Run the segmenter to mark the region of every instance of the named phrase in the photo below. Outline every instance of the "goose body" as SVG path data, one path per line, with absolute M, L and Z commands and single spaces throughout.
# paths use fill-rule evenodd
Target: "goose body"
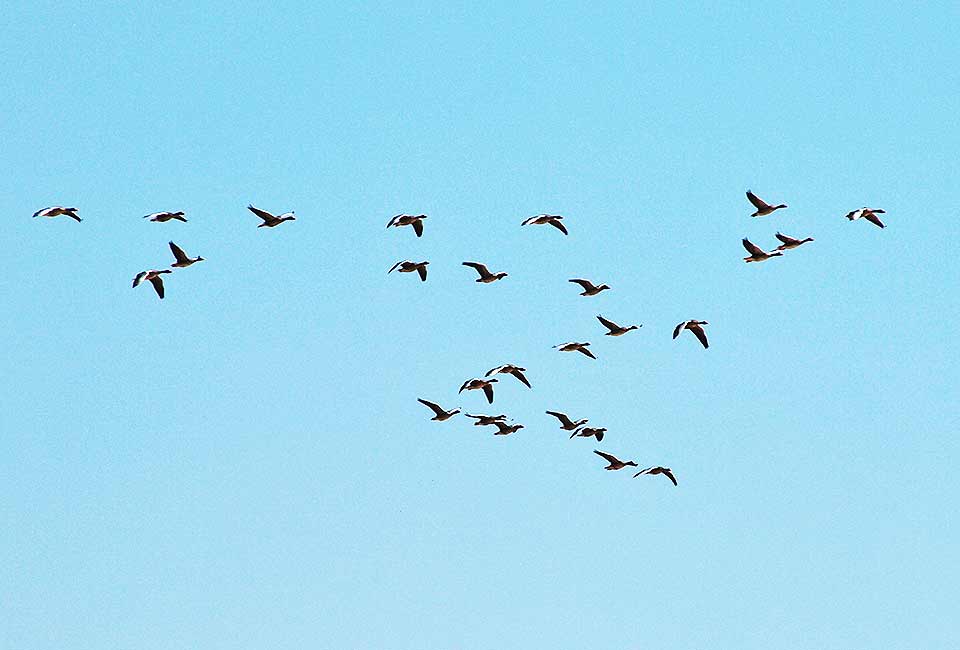
M 589 280 L 577 278 L 568 280 L 569 282 L 578 284 L 585 290 L 578 295 L 585 296 L 594 296 L 605 290 L 611 289 L 607 284 L 595 285 L 591 282 Z
M 698 339 L 706 350 L 709 346 L 707 338 L 702 326 L 710 324 L 706 321 L 694 320 L 689 320 L 680 323 L 676 326 L 673 332 L 673 339 L 676 339 L 684 329 L 691 331 Z
M 199 256 L 195 258 L 191 258 L 185 254 L 185 252 L 173 242 L 169 241 L 169 246 L 176 260 L 176 262 L 170 266 L 176 268 L 186 268 L 199 261 L 204 261 L 204 258 Z
M 742 240 L 742 244 L 746 250 L 751 254 L 744 258 L 743 258 L 746 263 L 754 262 L 761 262 L 776 256 L 782 256 L 783 253 L 779 250 L 775 252 L 767 253 L 744 237 Z
M 548 224 L 553 226 L 559 230 L 565 235 L 569 234 L 562 221 L 563 217 L 559 215 L 539 214 L 525 219 L 521 224 L 522 226 L 529 225 L 543 225 Z
M 788 250 L 801 246 L 805 243 L 814 241 L 814 239 L 809 237 L 802 240 L 795 239 L 777 232 L 775 236 L 781 243 L 775 250 L 779 251 Z
M 296 218 L 293 212 L 287 212 L 278 216 L 248 204 L 248 209 L 260 218 L 264 222 L 258 225 L 258 227 L 275 227 L 284 221 L 295 220 Z
M 475 419 L 474 426 L 489 426 L 494 424 L 499 421 L 505 421 L 508 417 L 502 414 L 494 416 L 486 415 L 473 415 L 468 413 L 464 413 L 465 416 L 469 418 Z
M 627 327 L 623 327 L 605 318 L 601 315 L 598 315 L 597 318 L 601 324 L 609 330 L 604 335 L 613 336 L 621 336 L 632 330 L 642 327 L 642 325 L 632 325 Z
M 63 215 L 70 217 L 78 222 L 82 221 L 78 214 L 78 208 L 72 207 L 52 206 L 40 210 L 33 214 L 33 217 L 44 217 L 51 218 Z
M 884 209 L 873 209 L 864 207 L 853 211 L 845 215 L 848 220 L 853 221 L 862 218 L 881 228 L 885 228 L 885 226 L 876 214 L 885 214 Z
M 746 193 L 747 198 L 756 209 L 756 211 L 751 215 L 752 217 L 765 216 L 779 209 L 787 208 L 788 206 L 784 204 L 773 206 L 767 203 L 748 190 Z
M 575 421 L 571 420 L 567 415 L 561 412 L 546 411 L 547 414 L 557 418 L 561 424 L 561 429 L 569 431 L 572 431 L 580 427 L 588 422 L 587 418 Z
M 412 226 L 413 229 L 417 237 L 421 237 L 423 232 L 423 221 L 428 216 L 423 214 L 419 215 L 399 214 L 391 218 L 387 224 L 387 228 L 393 227 Z
M 485 265 L 481 263 L 468 261 L 461 264 L 464 266 L 471 267 L 477 271 L 480 277 L 475 281 L 479 283 L 491 283 L 509 275 L 505 272 L 491 273 Z
M 396 270 L 401 273 L 408 273 L 416 271 L 419 274 L 421 281 L 426 281 L 427 277 L 427 269 L 428 261 L 417 262 L 413 262 L 409 260 L 405 260 L 395 263 L 388 272 L 388 274 L 393 271 Z
M 143 271 L 137 274 L 133 280 L 132 287 L 135 288 L 144 281 L 149 281 L 153 286 L 160 299 L 164 299 L 164 287 L 161 275 L 172 273 L 168 268 L 163 270 L 153 270 Z
M 661 474 L 667 477 L 675 486 L 678 485 L 677 481 L 670 468 L 660 467 L 650 467 L 636 473 L 633 478 L 643 475 L 654 475 Z
M 587 427 L 581 427 L 573 432 L 570 437 L 571 440 L 575 437 L 595 437 L 598 442 L 602 441 L 607 428 Z
M 635 467 L 638 465 L 633 461 L 622 461 L 610 454 L 596 450 L 593 452 L 606 460 L 610 463 L 603 469 L 610 470 L 619 470 L 631 465 Z
M 533 388 L 523 373 L 527 370 L 527 369 L 510 364 L 505 364 L 490 370 L 485 374 L 486 378 L 493 374 L 503 373 L 512 375 L 529 388 Z
M 150 214 L 142 217 L 152 222 L 164 223 L 173 220 L 177 220 L 183 222 L 187 222 L 184 216 L 184 212 L 181 211 L 177 212 L 159 212 Z
M 449 411 L 444 409 L 437 404 L 420 398 L 417 401 L 431 409 L 436 415 L 430 420 L 439 421 L 444 421 L 453 417 L 460 412 L 459 408 Z
M 461 393 L 465 390 L 482 390 L 487 398 L 488 403 L 492 403 L 494 397 L 493 384 L 499 381 L 495 378 L 491 379 L 482 379 L 476 378 L 465 381 L 458 392 Z
M 552 346 L 562 352 L 579 352 L 593 359 L 596 359 L 595 355 L 588 349 L 590 342 L 568 342 L 560 345 Z

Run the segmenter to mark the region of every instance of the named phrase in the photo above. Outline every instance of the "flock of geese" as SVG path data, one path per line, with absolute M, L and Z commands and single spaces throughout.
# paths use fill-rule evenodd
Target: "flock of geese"
M 461 384 L 458 394 L 468 391 L 482 391 L 489 405 L 494 402 L 494 385 L 499 381 L 494 375 L 509 374 L 528 388 L 533 388 L 525 374 L 525 368 L 510 363 L 487 370 L 483 377 L 468 379 Z M 144 270 L 136 274 L 131 285 L 135 288 L 146 281 L 150 282 L 159 298 L 163 299 L 165 294 L 162 276 L 203 261 L 204 257 L 190 257 L 171 240 L 168 244 L 175 261 L 168 268 Z M 797 239 L 778 232 L 774 235 L 781 244 L 768 253 L 745 237 L 741 242 L 749 255 L 743 258 L 746 263 L 762 262 L 813 241 L 811 237 Z M 607 429 L 602 427 L 587 427 L 587 419 L 572 419 L 561 411 L 545 411 L 558 420 L 561 430 L 571 432 L 570 437 L 595 438 L 598 444 L 603 441 Z M 510 435 L 525 427 L 521 424 L 508 424 L 507 415 L 462 414 L 474 420 L 474 426 L 491 426 L 496 428 L 494 435 Z M 704 328 L 708 321 L 692 319 L 677 324 L 673 331 L 674 340 L 685 330 L 695 336 L 705 350 L 710 347 Z M 248 204 L 248 209 L 262 221 L 257 227 L 271 228 L 296 219 L 292 211 L 276 215 Z M 398 214 L 389 220 L 386 228 L 410 226 L 418 238 L 423 236 L 425 215 Z M 387 272 L 417 273 L 423 283 L 427 281 L 429 261 L 402 260 L 395 263 Z M 479 276 L 475 281 L 487 285 L 509 276 L 505 271 L 491 272 L 485 264 L 465 260 L 461 265 L 474 269 Z M 523 220 L 521 225 L 549 225 L 568 236 L 568 231 L 561 215 L 539 214 Z M 851 221 L 863 219 L 881 228 L 886 227 L 877 215 L 886 213 L 881 209 L 864 207 L 845 214 L 845 218 Z M 745 196 L 756 209 L 750 217 L 764 217 L 789 206 L 784 204 L 770 205 L 748 190 Z M 64 216 L 82 222 L 76 207 L 51 206 L 38 211 L 32 216 L 50 218 Z M 606 330 L 605 336 L 618 337 L 643 326 L 635 324 L 623 326 L 598 314 L 597 319 Z M 583 277 L 568 280 L 581 288 L 580 296 L 592 297 L 612 288 L 606 284 L 595 284 Z M 418 398 L 419 402 L 435 413 L 431 420 L 440 422 L 448 420 L 462 412 L 460 408 L 448 410 L 429 400 Z M 603 469 L 613 471 L 639 466 L 634 460 L 623 461 L 608 452 L 593 450 L 608 463 Z M 561 352 L 578 352 L 592 359 L 597 358 L 590 349 L 590 342 L 568 342 L 552 346 Z M 174 221 L 186 222 L 185 212 L 154 212 L 142 218 L 157 223 Z M 652 466 L 636 472 L 633 477 L 663 475 L 677 486 L 677 480 L 670 467 Z

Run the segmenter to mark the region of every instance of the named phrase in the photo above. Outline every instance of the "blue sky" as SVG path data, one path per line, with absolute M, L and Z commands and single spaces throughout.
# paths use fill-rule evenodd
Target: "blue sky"
M 4 6 L 0 104 L 0 201 L 7 255 L 0 281 L 5 390 L 0 393 L 0 648 L 321 648 L 944 648 L 958 645 L 958 412 L 956 219 L 958 163 L 956 5 L 893 8 L 833 3 L 582 7 L 577 4 L 340 6 L 312 3 L 168 3 L 137 9 L 123 3 L 15 3 Z M 563 411 L 609 430 L 599 448 L 646 465 L 670 465 L 681 483 L 603 471 L 592 440 L 568 440 L 545 409 Z M 417 396 L 473 412 L 505 412 L 527 427 L 514 436 L 495 437 L 461 417 L 435 424 Z M 137 271 L 171 263 L 169 239 L 208 261 L 166 277 L 167 299 L 129 284 Z M 455 393 L 463 381 L 507 361 L 525 366 L 533 390 L 503 376 L 491 408 L 478 392 Z M 771 249 L 776 230 L 817 241 L 764 264 L 743 264 L 742 236 Z M 672 342 L 672 326 L 691 317 L 710 321 L 706 352 L 687 334 Z M 384 224 L 403 211 L 429 214 L 423 239 Z M 571 236 L 519 222 L 540 211 L 565 214 Z M 299 216 L 275 229 L 259 229 L 246 204 Z M 511 275 L 495 285 L 479 285 L 463 260 L 479 260 Z M 385 271 L 406 258 L 431 261 L 429 282 Z M 886 230 L 841 216 L 863 204 L 886 209 Z M 85 221 L 30 219 L 36 209 L 75 204 Z M 603 336 L 596 314 L 644 327 L 616 340 Z M 751 220 L 746 189 L 789 209 Z M 580 298 L 570 277 L 587 277 L 614 287 L 596 298 Z M 567 340 L 591 340 L 598 361 L 550 349 Z M 189 223 L 148 224 L 142 214 L 184 209 Z

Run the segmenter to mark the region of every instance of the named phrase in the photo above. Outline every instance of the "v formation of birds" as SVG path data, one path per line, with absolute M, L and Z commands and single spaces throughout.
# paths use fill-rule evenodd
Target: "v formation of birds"
M 481 390 L 488 404 L 494 403 L 494 385 L 499 382 L 498 375 L 509 375 L 528 388 L 532 386 L 526 375 L 526 368 L 507 363 L 487 370 L 482 377 L 468 379 L 462 383 L 458 392 Z M 135 289 L 145 281 L 150 283 L 161 300 L 165 294 L 162 276 L 205 260 L 201 256 L 191 257 L 172 241 L 168 244 L 174 260 L 169 268 L 143 270 L 135 275 L 132 285 Z M 743 258 L 746 263 L 762 262 L 813 241 L 811 237 L 799 239 L 776 232 L 775 237 L 781 244 L 768 252 L 746 238 L 741 241 L 749 255 Z M 574 420 L 561 411 L 546 411 L 546 415 L 556 418 L 562 431 L 571 431 L 570 440 L 576 437 L 595 438 L 597 443 L 603 442 L 607 429 L 602 427 L 588 427 L 586 418 Z M 513 434 L 524 428 L 524 424 L 509 424 L 507 415 L 462 414 L 474 420 L 473 425 L 495 427 L 494 435 L 503 436 Z M 709 342 L 703 326 L 710 324 L 705 320 L 691 319 L 678 323 L 673 331 L 673 340 L 686 330 L 696 337 L 704 350 L 709 349 Z M 417 237 L 423 237 L 426 215 L 397 214 L 388 221 L 387 228 L 410 226 Z M 271 228 L 296 219 L 292 211 L 277 215 L 250 205 L 248 209 L 263 221 L 257 227 Z M 475 282 L 489 284 L 507 277 L 507 272 L 490 270 L 484 263 L 464 260 L 463 266 L 474 269 L 478 275 Z M 523 220 L 520 225 L 550 225 L 565 235 L 569 234 L 562 215 L 539 214 Z M 418 273 L 421 282 L 427 282 L 427 261 L 402 260 L 395 263 L 387 272 Z M 883 209 L 863 207 L 846 213 L 845 218 L 851 221 L 863 219 L 882 229 L 886 226 L 877 215 L 886 213 Z M 784 204 L 770 205 L 749 190 L 745 196 L 755 209 L 750 217 L 764 217 L 789 206 Z M 618 337 L 640 328 L 643 324 L 619 324 L 598 314 L 597 319 L 604 328 L 606 336 Z M 38 211 L 32 216 L 52 218 L 62 215 L 82 223 L 77 207 L 51 206 Z M 447 409 L 434 402 L 418 397 L 419 402 L 434 412 L 433 421 L 443 422 L 461 413 L 461 408 Z M 568 281 L 581 287 L 580 296 L 591 297 L 611 288 L 608 284 L 595 284 L 589 279 L 573 278 Z M 605 470 L 615 471 L 639 465 L 633 460 L 624 461 L 605 451 L 594 450 L 595 454 L 607 462 Z M 562 352 L 578 352 L 591 359 L 597 360 L 588 342 L 565 342 L 552 347 Z M 662 475 L 676 486 L 678 481 L 670 467 L 650 466 L 635 473 L 633 477 Z M 187 222 L 184 211 L 151 213 L 143 218 L 156 223 L 174 221 Z

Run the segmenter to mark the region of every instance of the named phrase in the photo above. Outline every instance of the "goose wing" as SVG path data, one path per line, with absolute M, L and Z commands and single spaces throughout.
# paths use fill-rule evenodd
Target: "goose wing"
M 759 210 L 764 210 L 769 209 L 773 206 L 771 206 L 758 197 L 751 191 L 746 191 L 746 196 L 751 203 Z
M 595 355 L 588 349 L 583 346 L 579 346 L 578 351 L 589 357 L 593 359 L 596 359 Z M 589 344 L 585 344 L 583 345 L 587 345 Z
M 609 320 L 604 318 L 602 315 L 598 315 L 597 318 L 608 330 L 612 331 L 616 331 L 621 329 L 621 327 L 615 323 Z
M 467 380 L 463 383 L 458 392 L 458 394 L 463 392 L 473 380 L 471 379 L 472 380 Z
M 183 250 L 174 243 L 175 242 L 169 241 L 169 246 L 178 263 L 189 262 L 190 260 Z
M 164 287 L 162 279 L 159 275 L 156 275 L 150 279 L 150 281 L 160 299 L 164 299 Z
M 868 221 L 881 228 L 885 228 L 885 226 L 876 214 L 877 211 L 867 211 L 861 216 Z
M 747 238 L 742 239 L 742 244 L 747 251 L 753 256 L 764 256 L 766 253 L 761 249 L 757 246 L 748 240 Z
M 564 225 L 560 220 L 560 217 L 551 218 L 548 223 L 556 228 L 561 231 L 564 235 L 568 235 L 568 232 Z
M 420 277 L 421 281 L 426 281 L 427 277 L 427 268 L 425 264 L 421 264 L 417 266 L 417 271 Z
M 672 483 L 676 486 L 678 485 L 677 481 L 675 477 L 670 468 L 661 468 L 661 473 L 671 480 Z
M 707 337 L 705 332 L 699 324 L 693 324 L 688 327 L 689 330 L 694 333 L 705 349 L 709 348 Z
M 475 262 L 463 262 L 462 265 L 467 266 L 473 268 L 477 271 L 481 278 L 486 277 L 490 275 L 488 268 L 484 264 Z
M 436 404 L 427 400 L 420 398 L 419 397 L 417 401 L 423 404 L 434 411 L 437 416 L 441 416 L 446 414 L 446 412 L 443 408 Z
M 252 205 L 247 205 L 248 209 L 260 218 L 265 222 L 270 223 L 268 222 L 276 221 L 277 217 L 274 215 L 264 210 L 257 208 Z
M 133 280 L 132 288 L 136 288 L 140 284 L 141 284 L 145 276 L 147 275 L 147 271 L 143 271 L 138 273 Z
M 392 272 L 402 265 L 406 263 L 408 261 L 406 260 L 402 261 L 399 261 L 392 266 L 388 272 L 388 274 Z
M 575 283 L 579 285 L 586 291 L 590 291 L 595 289 L 595 285 L 588 280 L 584 279 L 571 279 L 567 282 Z
M 510 374 L 517 378 L 518 380 L 529 388 L 533 388 L 529 382 L 524 375 L 522 370 L 518 368 L 513 368 L 515 369 L 510 370 Z
M 63 211 L 65 212 L 62 213 L 78 222 L 82 221 L 80 217 L 75 213 L 75 208 Z
M 679 336 L 680 333 L 684 328 L 686 324 L 686 321 L 679 323 L 675 328 L 673 332 L 672 338 L 675 339 Z
M 546 413 L 555 417 L 560 421 L 563 426 L 572 426 L 572 422 L 568 416 L 562 412 L 546 411 Z
M 637 472 L 632 478 L 636 478 L 647 473 L 652 469 L 654 468 L 650 467 L 649 467 L 644 469 Z
M 602 457 L 612 464 L 623 464 L 620 460 L 613 456 L 604 452 L 598 450 L 594 450 L 594 453 Z
M 414 230 L 417 237 L 421 237 L 423 233 L 423 224 L 421 219 L 418 219 L 412 222 L 412 226 Z
M 40 210 L 39 210 L 33 214 L 33 217 L 44 216 L 48 213 L 54 208 L 44 208 Z
M 778 231 L 775 235 L 776 238 L 784 244 L 788 245 L 792 245 L 799 244 L 800 241 L 791 237 L 784 235 L 779 232 Z
M 488 403 L 492 404 L 494 396 L 492 384 L 487 383 L 483 387 L 483 391 L 487 399 Z

